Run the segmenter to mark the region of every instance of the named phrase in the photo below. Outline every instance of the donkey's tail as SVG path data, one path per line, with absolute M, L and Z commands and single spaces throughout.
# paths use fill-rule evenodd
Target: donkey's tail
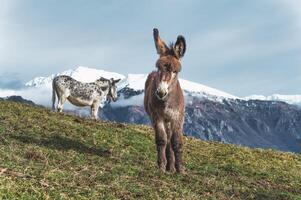
M 52 86 L 52 110 L 55 111 L 55 106 L 56 96 L 55 83 L 53 79 Z

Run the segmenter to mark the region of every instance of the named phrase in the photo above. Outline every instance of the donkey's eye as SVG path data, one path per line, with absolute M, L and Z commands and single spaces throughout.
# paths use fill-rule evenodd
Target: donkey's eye
M 169 64 L 165 64 L 167 65 L 164 65 L 164 69 L 167 71 L 172 71 L 170 70 L 171 68 Z
M 178 71 L 174 71 L 172 72 L 176 74 L 177 72 Z

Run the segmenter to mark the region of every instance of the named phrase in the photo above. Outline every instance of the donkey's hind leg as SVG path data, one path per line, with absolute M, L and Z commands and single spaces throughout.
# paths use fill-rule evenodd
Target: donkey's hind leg
M 63 108 L 63 104 L 64 104 L 67 98 L 65 95 L 58 95 L 58 103 L 57 108 L 58 112 L 62 112 Z

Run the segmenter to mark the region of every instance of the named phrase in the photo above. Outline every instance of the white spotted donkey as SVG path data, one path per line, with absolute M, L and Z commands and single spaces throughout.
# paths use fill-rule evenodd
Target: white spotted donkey
M 55 110 L 56 94 L 58 98 L 58 103 L 57 108 L 58 112 L 62 112 L 64 102 L 68 99 L 68 101 L 74 105 L 79 106 L 91 106 L 91 117 L 97 120 L 97 115 L 100 104 L 105 97 L 109 102 L 113 99 L 114 103 L 117 99 L 117 88 L 116 84 L 121 79 L 115 80 L 113 78 L 109 79 L 101 78 L 91 83 L 83 83 L 78 81 L 74 79 L 69 76 L 62 75 L 54 78 L 52 84 L 53 91 L 52 96 L 52 109 Z

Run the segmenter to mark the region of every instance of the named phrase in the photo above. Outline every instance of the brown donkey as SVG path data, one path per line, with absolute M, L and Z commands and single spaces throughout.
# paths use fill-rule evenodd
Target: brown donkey
M 176 171 L 180 173 L 183 172 L 181 151 L 182 145 L 182 135 L 184 116 L 184 96 L 178 80 L 178 74 L 181 69 L 180 59 L 183 57 L 186 50 L 186 44 L 184 36 L 178 36 L 176 43 L 172 44 L 168 47 L 161 39 L 159 36 L 159 31 L 155 28 L 153 31 L 154 40 L 157 52 L 160 56 L 156 63 L 157 70 L 148 75 L 145 85 L 144 107 L 150 118 L 155 131 L 155 137 L 157 148 L 157 162 L 159 169 L 165 172 L 165 170 L 172 172 Z

